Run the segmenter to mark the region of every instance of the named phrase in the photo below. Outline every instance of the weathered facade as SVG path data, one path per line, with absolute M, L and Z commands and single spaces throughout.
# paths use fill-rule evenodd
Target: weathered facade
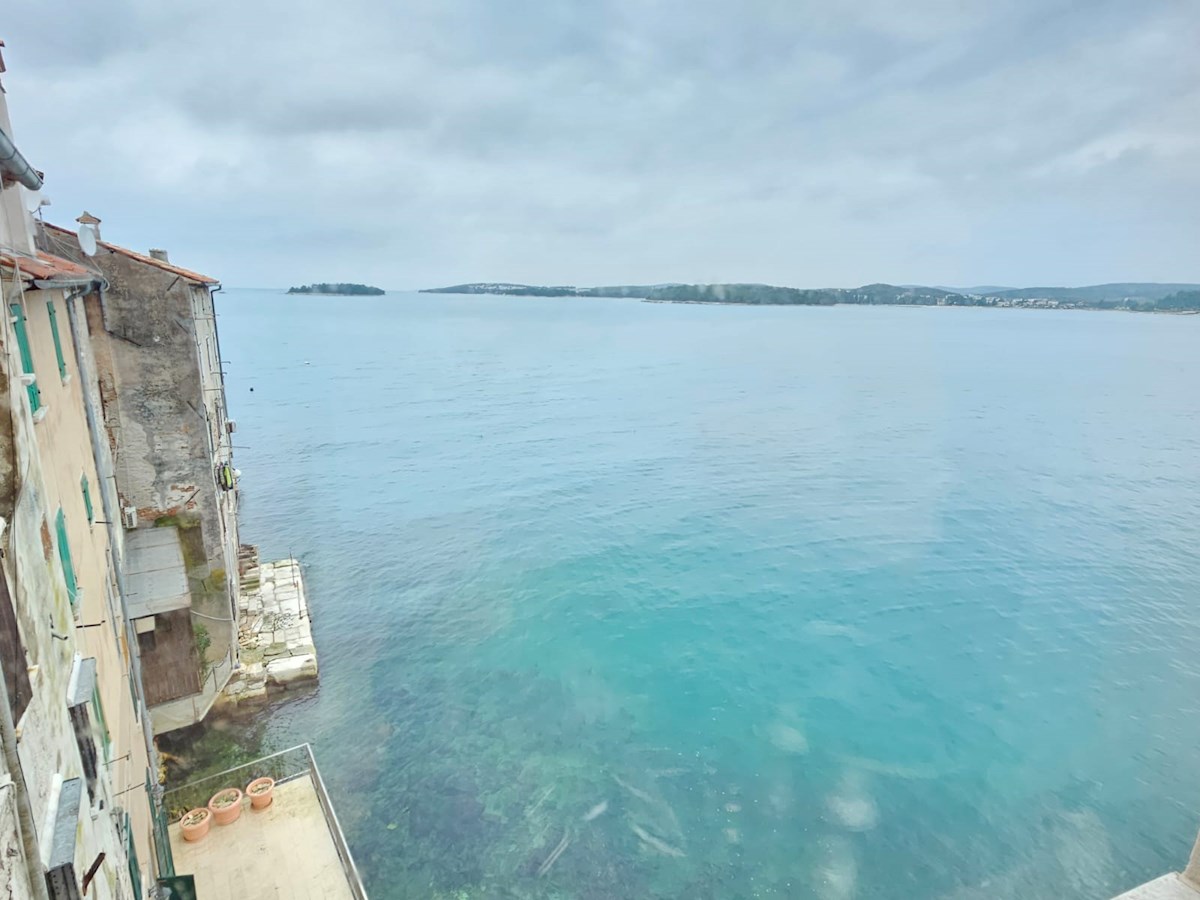
M 119 535 L 104 518 L 104 490 L 93 449 L 98 432 L 89 410 L 89 386 L 81 361 L 85 360 L 83 295 L 98 288 L 99 276 L 81 266 L 36 250 L 26 198 L 40 183 L 40 175 L 22 174 L 3 97 L 0 93 L 0 156 L 3 178 L 0 188 L 0 291 L 6 314 L 0 337 L 0 540 L 0 651 L 5 685 L 0 704 L 0 895 L 43 898 L 78 897 L 86 885 L 88 897 L 129 898 L 144 896 L 153 857 L 150 790 L 157 782 L 157 768 L 137 671 L 137 647 L 118 584 Z
M 0 85 L 0 298 L 6 313 L 0 329 L 0 861 L 0 898 L 142 900 L 189 879 L 214 898 L 259 881 L 273 897 L 305 891 L 365 900 L 365 893 L 308 746 L 206 778 L 164 796 L 154 735 L 196 723 L 208 712 L 238 665 L 239 564 L 238 497 L 213 300 L 217 281 L 171 264 L 163 250 L 144 255 L 99 240 L 99 220 L 84 213 L 78 233 L 33 220 L 42 178 L 15 146 Z M 255 685 L 285 685 L 317 676 L 315 655 L 304 604 L 298 564 L 293 562 L 277 577 L 250 580 L 261 603 L 247 610 L 245 635 Z M 209 789 L 266 774 L 286 781 L 273 813 L 196 845 L 184 842 L 182 821 L 166 821 L 205 804 Z M 191 872 L 175 873 L 173 846 Z M 289 866 L 297 852 L 305 865 Z
M 171 264 L 162 250 L 147 256 L 101 240 L 90 259 L 82 256 L 75 232 L 44 224 L 37 235 L 41 248 L 94 266 L 105 277 L 105 290 L 89 297 L 86 306 L 88 332 L 96 363 L 101 408 L 115 473 L 127 548 L 126 568 L 131 584 L 131 609 L 141 645 L 144 681 L 157 734 L 201 721 L 237 665 L 238 494 L 232 456 L 232 424 L 227 412 L 212 292 L 220 287 L 216 280 Z

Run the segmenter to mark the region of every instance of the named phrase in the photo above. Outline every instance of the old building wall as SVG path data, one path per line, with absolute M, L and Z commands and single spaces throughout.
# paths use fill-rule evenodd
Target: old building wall
M 214 297 L 207 286 L 197 284 L 192 286 L 192 308 L 199 370 L 209 427 L 210 440 L 217 463 L 233 463 L 233 424 L 227 404 Z M 236 566 L 240 548 L 240 542 L 237 515 L 239 493 L 236 486 L 231 490 L 218 490 L 218 508 L 225 546 L 225 559 L 231 574 L 229 581 L 231 604 L 235 606 L 237 601 Z
M 156 780 L 157 766 L 141 679 L 137 641 L 131 623 L 126 620 L 117 574 L 124 552 L 122 527 L 105 512 L 117 513 L 119 505 L 111 454 L 101 416 L 96 364 L 86 322 L 86 306 L 97 294 L 91 293 L 67 301 L 67 322 L 62 338 L 79 403 L 71 407 L 87 434 L 88 448 L 78 447 L 88 480 L 92 512 L 90 552 L 98 555 L 95 573 L 103 577 L 105 628 L 98 624 L 80 629 L 84 655 L 97 658 L 100 690 L 112 743 L 109 766 L 110 777 L 118 796 L 126 796 L 135 784 L 145 784 L 148 772 Z M 130 813 L 135 846 L 140 859 L 149 859 L 152 849 L 150 806 L 139 794 L 137 802 L 124 804 Z M 100 606 L 85 596 L 85 603 L 96 609 Z M 87 517 L 86 503 L 81 511 Z
M 224 568 L 219 530 L 213 450 L 193 327 L 191 285 L 179 276 L 144 265 L 119 253 L 100 251 L 95 258 L 110 284 L 103 298 L 104 325 L 112 338 L 109 349 L 118 408 L 109 421 L 117 430 L 117 475 L 127 502 L 138 508 L 139 524 L 150 524 L 165 516 L 196 514 L 203 522 L 206 557 L 211 568 Z
M 5 533 L 3 572 L 11 596 L 22 650 L 27 660 L 32 698 L 17 723 L 17 749 L 39 839 L 44 847 L 54 820 L 58 793 L 64 780 L 85 776 L 77 736 L 68 708 L 69 681 L 76 658 L 96 655 L 99 701 L 119 734 L 123 707 L 133 716 L 121 659 L 114 640 L 105 590 L 107 545 L 87 521 L 80 480 L 85 474 L 94 479 L 77 379 L 60 374 L 49 322 L 47 302 L 54 302 L 66 322 L 64 292 L 22 291 L 14 283 L 5 294 L 23 306 L 31 354 L 44 409 L 35 423 L 25 389 L 13 375 L 21 370 L 12 323 L 5 319 L 3 364 L 11 389 L 12 450 L 18 475 L 12 519 Z M 130 889 L 122 822 L 113 821 L 114 799 L 124 784 L 114 786 L 113 779 L 125 774 L 120 767 L 98 766 L 95 795 L 79 815 L 74 862 L 84 872 L 103 851 L 102 877 L 94 881 L 96 897 L 110 898 Z M 73 605 L 64 572 L 55 520 L 62 508 L 78 589 Z M 107 637 L 108 647 L 98 644 L 93 655 L 88 632 L 94 630 Z M 74 348 L 64 326 L 59 335 L 65 355 Z M 124 795 L 131 813 L 138 805 L 137 796 Z M 94 724 L 100 720 L 94 701 L 88 705 Z M 97 726 L 92 739 L 103 748 L 103 734 Z M 145 778 L 145 749 L 141 749 L 141 779 Z M 129 761 L 136 767 L 134 744 Z
M 32 896 L 27 867 L 23 863 L 23 847 L 19 835 L 18 814 L 13 776 L 7 769 L 2 755 L 0 755 L 0 898 L 23 898 Z
M 107 282 L 104 291 L 85 302 L 88 339 L 95 365 L 96 391 L 111 453 L 123 525 L 130 509 L 137 528 L 176 526 L 188 578 L 192 623 L 197 645 L 205 646 L 199 691 L 189 691 L 196 679 L 185 669 L 196 652 L 185 644 L 187 632 L 177 621 L 156 617 L 155 624 L 171 625 L 169 634 L 144 639 L 141 660 L 147 696 L 153 698 L 155 732 L 191 725 L 203 716 L 237 664 L 237 491 L 222 484 L 220 465 L 232 470 L 232 440 L 228 425 L 217 328 L 210 290 L 215 281 L 100 240 L 96 255 L 83 258 L 73 232 L 43 224 L 39 240 L 44 249 L 100 270 Z
M 115 588 L 115 576 L 101 500 L 102 483 L 97 470 L 84 403 L 85 379 L 79 369 L 75 337 L 70 326 L 71 308 L 81 300 L 64 291 L 26 291 L 26 326 L 46 415 L 34 428 L 40 452 L 49 511 L 63 510 L 69 550 L 78 586 L 74 615 L 81 655 L 96 658 L 100 703 L 108 736 L 106 765 L 117 791 L 145 782 L 149 762 L 134 693 L 129 689 L 130 652 Z M 141 838 L 148 850 L 149 822 L 146 804 L 134 804 Z M 48 310 L 52 302 L 56 311 L 58 339 L 66 374 L 61 376 Z
M 236 574 L 235 512 L 217 483 L 225 416 L 211 305 L 206 288 L 133 258 L 101 249 L 96 258 L 109 283 L 97 309 L 93 303 L 89 316 L 105 420 L 111 435 L 117 484 L 124 505 L 136 507 L 138 527 L 177 523 L 192 594 L 193 628 L 207 636 L 204 690 L 219 691 L 232 668 L 231 654 L 236 652 L 235 596 Z M 195 680 L 178 668 L 186 663 L 177 623 L 172 620 L 172 634 L 143 653 L 147 694 L 160 703 L 185 697 Z

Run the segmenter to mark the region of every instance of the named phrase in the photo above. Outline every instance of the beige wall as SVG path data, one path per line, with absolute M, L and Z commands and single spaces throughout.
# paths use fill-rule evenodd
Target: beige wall
M 149 809 L 144 787 L 148 765 L 147 750 L 129 682 L 129 650 L 114 584 L 108 538 L 100 501 L 100 487 L 94 461 L 64 291 L 26 291 L 25 296 L 26 325 L 45 416 L 32 427 L 42 464 L 43 500 L 52 534 L 57 509 L 63 509 L 70 551 L 80 592 L 72 617 L 78 654 L 96 659 L 100 699 L 111 742 L 107 763 L 107 808 L 119 805 L 130 812 L 138 855 L 144 873 L 148 871 L 152 856 Z M 57 312 L 58 330 L 68 375 L 60 378 L 50 325 L 47 302 L 53 302 Z M 81 485 L 83 476 L 88 480 L 93 504 L 93 523 L 89 523 Z M 97 737 L 97 748 L 103 753 L 103 742 Z

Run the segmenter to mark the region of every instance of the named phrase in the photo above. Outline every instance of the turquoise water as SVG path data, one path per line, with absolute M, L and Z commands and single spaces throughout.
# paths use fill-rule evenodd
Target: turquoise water
M 306 564 L 322 667 L 320 691 L 279 707 L 269 730 L 276 745 L 312 740 L 373 898 L 1096 898 L 1183 864 L 1200 817 L 1200 318 L 1080 312 L 874 308 L 765 308 L 417 295 L 332 299 L 235 290 L 217 297 L 245 493 L 242 532 L 270 557 L 298 553 Z

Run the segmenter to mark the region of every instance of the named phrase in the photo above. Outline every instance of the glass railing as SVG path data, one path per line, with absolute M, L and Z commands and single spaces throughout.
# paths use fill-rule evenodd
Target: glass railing
M 310 779 L 353 896 L 358 900 L 366 900 L 365 891 L 316 763 L 310 745 L 306 743 L 209 776 L 204 777 L 164 792 L 163 805 L 169 821 L 176 822 L 189 810 L 207 806 L 211 797 L 223 788 L 236 787 L 244 791 L 249 782 L 262 777 L 271 777 L 278 785 L 305 778 Z

